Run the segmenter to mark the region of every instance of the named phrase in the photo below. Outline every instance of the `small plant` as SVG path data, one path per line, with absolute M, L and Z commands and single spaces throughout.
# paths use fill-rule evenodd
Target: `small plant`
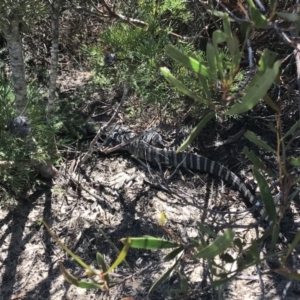
M 99 45 L 84 49 L 95 69 L 95 81 L 100 84 L 105 89 L 109 89 L 121 85 L 124 81 L 128 82 L 130 87 L 141 101 L 141 106 L 145 103 L 149 104 L 169 115 L 176 114 L 179 108 L 193 107 L 195 111 L 199 112 L 199 103 L 195 102 L 191 99 L 187 99 L 180 94 L 176 89 L 170 88 L 158 68 L 164 66 L 168 68 L 189 87 L 198 91 L 198 86 L 188 77 L 193 76 L 191 72 L 183 67 L 175 61 L 171 61 L 164 53 L 165 48 L 170 42 L 171 37 L 170 34 L 175 27 L 181 25 L 191 19 L 191 15 L 186 7 L 186 3 L 176 0 L 162 2 L 162 4 L 158 4 L 154 1 L 138 1 L 138 7 L 139 17 L 146 22 L 146 26 L 134 27 L 130 24 L 119 22 L 106 28 L 101 34 Z M 205 60 L 205 57 L 201 51 L 197 51 L 192 43 L 187 42 L 183 44 L 175 43 L 184 53 L 189 54 L 193 53 L 197 58 Z M 111 52 L 116 57 L 115 62 L 111 65 L 105 64 L 105 57 Z M 138 111 L 142 108 L 134 107 L 134 111 Z M 129 117 L 133 117 L 132 113 L 131 109 Z M 125 5 L 124 10 L 128 9 Z
M 34 84 L 28 85 L 28 94 L 29 104 L 23 114 L 28 118 L 31 130 L 28 136 L 20 137 L 14 134 L 10 129 L 10 123 L 17 115 L 14 104 L 14 95 L 10 84 L 1 76 L 0 83 L 0 104 L 1 110 L 0 123 L 1 133 L 0 156 L 0 162 L 1 200 L 8 200 L 12 195 L 17 197 L 25 194 L 34 182 L 37 174 L 35 167 L 39 162 L 55 160 L 49 155 L 48 150 L 49 145 L 47 141 L 47 136 L 54 133 L 45 120 L 45 106 L 40 102 L 41 94 Z M 34 136 L 34 142 L 32 138 Z

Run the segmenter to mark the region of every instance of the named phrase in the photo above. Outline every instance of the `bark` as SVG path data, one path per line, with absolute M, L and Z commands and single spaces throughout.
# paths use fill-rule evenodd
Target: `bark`
M 48 117 L 51 117 L 53 115 L 55 107 L 55 95 L 57 75 L 58 62 L 59 42 L 59 22 L 60 10 L 62 2 L 62 0 L 54 0 L 50 6 L 51 16 L 52 32 L 52 36 L 51 59 L 50 74 L 49 85 L 48 108 Z
M 8 49 L 12 74 L 12 79 L 15 97 L 15 104 L 18 115 L 22 115 L 26 107 L 27 101 L 27 96 L 25 75 L 25 71 L 22 45 L 19 27 L 19 18 L 14 16 L 10 16 L 2 26 L 4 36 L 7 42 Z

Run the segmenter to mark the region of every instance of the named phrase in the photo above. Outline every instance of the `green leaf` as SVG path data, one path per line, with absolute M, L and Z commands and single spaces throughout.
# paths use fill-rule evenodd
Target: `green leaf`
M 259 147 L 266 150 L 271 152 L 275 154 L 276 154 L 276 151 L 265 142 L 257 137 L 253 132 L 248 130 L 244 135 L 246 138 Z
M 295 237 L 290 245 L 289 244 L 288 250 L 284 258 L 284 263 L 283 261 L 284 265 L 287 260 L 289 256 L 298 245 L 299 245 L 300 241 L 300 231 L 298 231 Z
M 106 269 L 106 265 L 103 257 L 101 253 L 97 252 L 96 255 L 96 260 L 98 265 L 101 269 L 101 270 L 105 272 L 107 268 Z
M 179 247 L 180 245 L 176 243 L 172 242 L 159 238 L 147 236 L 148 237 L 134 237 L 122 238 L 120 241 L 125 244 L 129 243 L 128 244 L 131 248 L 146 249 L 165 249 Z
M 219 76 L 221 81 L 223 81 L 225 77 L 225 74 L 223 66 L 223 62 L 219 53 L 219 50 L 218 43 L 221 43 L 226 41 L 228 37 L 222 31 L 218 30 L 217 30 L 213 32 L 213 44 L 215 55 L 217 66 Z
M 208 81 L 205 77 L 200 74 L 199 76 L 198 74 L 199 78 L 199 79 L 201 87 L 202 88 L 205 95 L 206 99 L 211 99 L 211 93 L 209 89 L 208 82 Z
M 88 265 L 79 257 L 75 254 L 63 244 L 60 240 L 50 229 L 45 221 L 43 220 L 42 222 L 45 227 L 51 236 L 61 248 L 67 252 L 74 260 L 91 274 L 95 275 L 99 273 L 98 271 L 93 269 Z
M 208 77 L 209 73 L 208 68 L 202 65 L 195 59 L 184 54 L 180 51 L 174 47 L 170 45 L 169 44 L 166 48 L 166 54 L 173 59 L 180 63 L 184 66 L 193 71 L 206 77 Z
M 96 229 L 102 234 L 107 242 L 108 242 L 112 249 L 114 249 L 117 254 L 119 255 L 120 253 L 119 249 L 115 246 L 115 245 L 109 238 L 103 229 L 97 224 L 95 224 Z M 126 260 L 124 260 L 125 263 L 129 268 L 130 266 Z
M 270 176 L 274 179 L 277 179 L 277 175 L 270 170 L 261 159 L 257 156 L 256 155 L 252 150 L 250 152 L 247 146 L 243 148 L 243 153 L 248 157 L 256 168 L 264 171 Z
M 288 161 L 289 165 L 296 167 L 300 166 L 300 157 L 294 158 L 296 157 L 289 157 Z
M 267 182 L 263 176 L 260 173 L 256 167 L 254 167 L 253 172 L 254 170 L 255 179 L 256 177 L 260 189 L 261 195 L 262 200 L 265 207 L 265 209 L 270 219 L 275 223 L 277 220 L 277 215 L 275 207 L 275 203 L 274 203 L 270 188 L 269 187 Z
M 171 273 L 179 264 L 180 260 L 176 260 L 176 261 L 171 268 L 166 271 L 151 287 L 149 290 L 148 295 L 157 287 L 167 279 Z
M 101 253 L 97 252 L 96 255 L 96 260 L 99 267 L 103 273 L 106 273 L 107 269 L 107 266 L 106 266 L 104 258 Z M 105 280 L 107 284 L 108 287 L 109 285 L 109 277 L 107 273 L 104 277 Z
M 130 248 L 130 244 L 126 242 L 125 241 L 123 249 L 120 252 L 116 260 L 115 261 L 105 273 L 105 275 L 110 273 L 111 272 L 119 265 L 124 261 Z
M 220 43 L 226 42 L 226 41 L 228 37 L 223 31 L 219 30 L 215 30 L 213 33 L 213 37 L 212 38 L 214 47 L 215 47 Z
M 263 52 L 259 61 L 258 72 L 258 74 L 262 74 L 270 68 L 271 68 L 274 66 L 275 60 L 278 54 L 274 52 L 267 49 L 266 48 Z
M 65 268 L 61 262 L 59 264 L 60 271 L 64 277 L 66 281 L 67 281 L 71 284 L 76 285 L 74 286 L 78 286 L 78 282 L 77 278 L 68 272 Z
M 210 237 L 215 238 L 217 238 L 217 234 L 201 223 L 199 222 L 197 222 L 198 228 L 199 226 L 199 230 L 203 236 L 204 233 L 207 233 Z
M 285 140 L 289 135 L 293 134 L 300 125 L 300 120 L 298 120 L 288 131 L 282 138 L 282 140 Z
M 228 14 L 219 10 L 207 9 L 207 12 L 218 17 L 222 18 L 222 19 L 226 16 L 228 16 Z M 233 21 L 235 20 L 229 17 L 229 19 L 231 22 L 235 22 Z
M 62 263 L 60 263 L 59 266 L 61 272 L 64 277 L 69 283 L 74 285 L 77 287 L 88 289 L 102 289 L 104 285 L 82 281 L 78 281 L 76 277 L 75 277 L 66 270 Z
M 239 41 L 237 37 L 235 36 L 231 37 L 233 38 L 228 39 L 227 44 L 230 52 L 232 63 L 231 67 L 231 71 L 237 72 L 236 71 L 240 64 L 241 57 L 242 57 L 239 47 Z
M 198 95 L 191 91 L 183 84 L 171 74 L 167 68 L 163 67 L 161 67 L 160 70 L 164 76 L 166 80 L 181 92 L 186 95 L 204 104 L 209 105 L 212 103 L 211 100 L 207 100 L 199 97 Z
M 207 43 L 206 50 L 206 54 L 208 65 L 209 70 L 210 74 L 210 79 L 214 82 L 218 81 L 217 80 L 217 65 L 216 54 L 214 50 L 214 48 L 211 43 Z
M 300 19 L 299 14 L 295 13 L 288 13 L 280 12 L 276 12 L 277 15 L 282 18 L 286 20 L 291 22 L 295 22 L 299 20 Z
M 184 151 L 192 142 L 197 136 L 204 126 L 213 118 L 214 118 L 215 114 L 216 113 L 212 112 L 208 114 L 198 123 L 198 124 L 192 131 L 190 135 L 187 138 L 177 150 L 176 153 Z
M 270 251 L 273 251 L 275 248 L 276 244 L 278 240 L 280 229 L 278 224 L 276 222 L 273 226 L 272 224 L 272 238 Z M 276 211 L 276 208 L 275 208 L 276 212 L 278 209 L 279 211 L 279 207 Z M 276 213 L 276 217 L 277 219 L 277 215 Z M 274 208 L 275 206 L 275 205 L 274 203 Z
M 260 99 L 264 97 L 270 87 L 277 76 L 281 62 L 277 61 L 272 68 L 268 68 L 263 74 L 257 73 L 252 80 L 245 92 L 245 94 L 241 100 L 241 103 L 235 103 L 227 113 L 229 115 L 235 115 L 243 113 L 252 109 L 260 100 Z
M 279 112 L 279 108 L 278 107 L 273 101 L 267 93 L 263 98 L 263 99 L 266 103 L 268 105 L 274 110 L 277 112 Z
M 223 17 L 223 30 L 226 36 L 227 36 L 227 40 L 230 39 L 232 39 L 233 35 L 232 34 L 230 22 L 228 14 L 225 14 Z
M 267 19 L 266 18 L 256 7 L 252 0 L 248 0 L 247 2 L 248 2 L 250 9 L 250 13 L 251 19 L 254 23 L 256 27 L 264 29 L 267 27 L 268 23 Z
M 220 236 L 217 237 L 212 243 L 207 246 L 202 250 L 194 255 L 193 258 L 203 258 L 211 260 L 216 256 L 224 252 L 230 246 L 232 242 L 234 237 L 234 232 L 229 229 L 225 231 L 224 235 Z
M 179 247 L 170 252 L 164 259 L 165 262 L 166 260 L 166 262 L 174 259 L 174 258 L 181 253 L 183 253 L 184 249 L 182 246 L 180 247 Z

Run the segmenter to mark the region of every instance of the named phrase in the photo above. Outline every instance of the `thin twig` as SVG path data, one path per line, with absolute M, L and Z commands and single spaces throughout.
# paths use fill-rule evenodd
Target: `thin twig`
M 148 27 L 148 23 L 144 22 L 140 20 L 127 17 L 121 14 L 119 14 L 113 11 L 106 2 L 105 0 L 101 0 L 102 3 L 107 10 L 110 16 L 118 18 L 126 22 L 131 24 L 135 24 L 146 27 L 147 25 Z M 101 15 L 103 14 L 93 2 L 92 0 L 90 0 L 90 1 L 95 9 L 96 9 L 99 14 Z

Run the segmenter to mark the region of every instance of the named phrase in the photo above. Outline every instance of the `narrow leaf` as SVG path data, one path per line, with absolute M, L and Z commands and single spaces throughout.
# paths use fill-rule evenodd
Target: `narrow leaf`
M 296 167 L 300 166 L 300 157 L 289 157 L 288 161 L 289 163 L 289 165 Z
M 227 37 L 225 33 L 219 30 L 215 30 L 213 34 L 213 44 L 215 55 L 217 66 L 218 74 L 221 81 L 221 82 L 224 80 L 225 76 L 223 65 L 223 60 L 222 62 L 221 56 L 219 52 L 219 48 L 218 43 L 221 43 L 226 41 L 227 39 Z
M 75 285 L 76 287 L 88 289 L 103 289 L 104 287 L 105 286 L 100 284 L 94 283 L 92 283 L 84 281 L 79 281 L 72 275 L 66 270 L 62 263 L 60 263 L 59 267 L 61 272 L 66 280 L 67 281 L 71 284 Z
M 227 41 L 233 37 L 232 33 L 231 28 L 229 17 L 226 13 L 223 17 L 223 30 L 225 34 L 227 37 Z
M 272 225 L 272 238 L 270 251 L 273 251 L 274 250 L 278 240 L 280 229 L 278 223 L 274 223 L 276 224 Z M 277 211 L 276 208 L 275 209 L 275 211 Z M 276 213 L 276 217 L 277 219 L 277 215 Z M 275 203 L 274 206 L 275 207 Z
M 242 56 L 240 52 L 239 45 L 239 41 L 237 37 L 235 36 L 234 36 L 228 40 L 227 43 L 230 53 L 232 62 L 231 69 L 232 76 L 233 74 L 239 68 L 240 62 Z
M 275 206 L 271 192 L 271 191 L 266 180 L 265 179 L 260 173 L 256 167 L 253 169 L 255 177 L 256 178 L 260 189 L 261 195 L 261 197 L 267 213 L 270 219 L 275 222 L 277 221 L 277 215 L 276 211 Z
M 268 68 L 263 74 L 256 74 L 253 78 L 251 82 L 245 92 L 245 94 L 241 100 L 241 103 L 235 103 L 227 113 L 229 115 L 235 115 L 243 113 L 252 109 L 260 100 L 260 99 L 264 97 L 267 92 L 277 76 L 281 62 L 277 61 L 272 68 Z
M 155 249 L 155 250 L 159 249 L 163 249 L 174 248 L 180 246 L 179 244 L 165 240 L 164 239 L 147 236 L 148 237 L 134 237 L 124 238 L 120 240 L 122 243 L 126 244 L 128 243 L 132 248 L 145 249 Z
M 212 113 L 208 113 L 198 124 L 192 131 L 190 135 L 187 138 L 177 150 L 176 153 L 186 150 L 186 149 L 198 135 L 199 133 L 209 121 L 213 118 L 214 118 L 215 114 L 214 112 L 210 112 Z
M 226 42 L 226 41 L 228 37 L 223 31 L 219 30 L 215 30 L 213 33 L 213 37 L 212 38 L 214 47 L 216 48 L 216 46 L 220 43 Z
M 198 228 L 199 226 L 199 230 L 203 235 L 203 233 L 207 233 L 210 237 L 215 238 L 217 238 L 217 234 L 201 223 L 199 222 L 197 222 Z
M 254 23 L 256 27 L 264 29 L 267 27 L 268 23 L 266 17 L 257 9 L 252 0 L 249 0 L 247 1 L 250 7 L 250 11 L 251 19 Z
M 76 285 L 74 286 L 78 286 L 78 281 L 76 277 L 75 277 L 67 271 L 61 262 L 59 264 L 60 273 L 61 272 L 65 279 L 67 281 L 71 284 Z
M 295 13 L 291 13 L 277 12 L 276 14 L 280 17 L 286 20 L 291 22 L 295 22 L 298 21 L 300 17 L 299 18 L 299 14 Z
M 164 76 L 166 80 L 181 92 L 189 97 L 198 101 L 201 103 L 208 105 L 212 103 L 211 102 L 210 100 L 203 99 L 193 92 L 187 87 L 172 75 L 167 68 L 163 67 L 159 69 L 160 70 Z
M 123 248 L 115 261 L 107 271 L 106 271 L 105 275 L 108 274 L 114 270 L 117 266 L 123 262 L 130 248 L 130 244 L 129 243 L 125 243 Z
M 103 290 L 105 287 L 105 286 L 103 283 L 102 285 L 95 283 L 92 282 L 78 281 L 78 286 L 79 288 L 90 289 L 99 289 Z
M 258 74 L 263 74 L 268 68 L 272 68 L 275 62 L 275 60 L 278 54 L 275 52 L 271 51 L 267 49 L 265 49 L 262 54 L 259 61 L 258 70 Z
M 277 179 L 277 175 L 269 169 L 266 165 L 252 150 L 250 152 L 247 146 L 243 148 L 243 153 L 250 159 L 252 163 L 256 168 L 264 171 L 265 172 L 274 179 Z
M 208 13 L 216 16 L 223 19 L 224 17 L 228 15 L 228 14 L 219 10 L 215 10 L 207 8 L 208 9 L 206 9 Z M 235 20 L 229 17 L 229 19 L 231 22 L 235 21 Z
M 193 71 L 206 77 L 210 76 L 209 75 L 208 68 L 203 65 L 202 65 L 195 59 L 191 57 L 184 54 L 180 51 L 174 47 L 170 45 L 169 44 L 166 48 L 166 54 L 172 58 L 173 59 L 180 63 L 184 66 Z
M 120 253 L 119 249 L 118 249 L 115 245 L 109 238 L 105 232 L 98 224 L 95 224 L 96 229 L 103 235 L 105 239 L 109 244 L 112 248 L 112 250 L 113 248 L 118 256 Z M 129 268 L 130 266 L 126 260 L 124 260 L 125 263 Z
M 149 290 L 148 295 L 167 279 L 171 273 L 177 266 L 178 265 L 179 265 L 180 260 L 177 260 L 172 267 L 165 272 L 151 287 Z
M 98 265 L 102 272 L 102 273 L 106 273 L 107 269 L 107 266 L 106 266 L 104 258 L 101 253 L 97 252 L 96 255 L 96 260 Z M 106 274 L 104 277 L 105 280 L 107 284 L 108 287 L 109 285 L 109 276 Z
M 65 250 L 73 259 L 90 273 L 95 275 L 99 273 L 97 271 L 93 269 L 81 260 L 81 258 L 79 257 L 66 247 L 59 239 L 50 229 L 45 221 L 43 219 L 43 224 L 51 236 L 63 250 Z
M 222 253 L 229 247 L 230 247 L 231 243 L 232 242 L 234 237 L 234 232 L 229 229 L 225 231 L 224 235 L 220 236 L 219 236 L 209 245 L 199 252 L 194 255 L 193 258 L 203 258 L 211 260 L 212 259 L 216 256 Z
M 183 246 L 179 247 L 170 252 L 169 254 L 165 256 L 164 261 L 167 261 L 165 262 L 172 260 L 181 253 L 183 253 L 184 248 L 182 247 Z
M 257 137 L 253 132 L 248 130 L 244 135 L 246 138 L 259 147 L 268 151 L 272 152 L 272 153 L 276 154 L 276 151 L 265 142 Z
M 290 245 L 289 244 L 288 250 L 284 258 L 284 265 L 287 260 L 289 256 L 298 245 L 299 245 L 300 241 L 300 231 L 298 231 L 295 237 Z
M 289 135 L 293 134 L 300 125 L 300 120 L 298 120 L 288 131 L 282 138 L 282 140 L 285 140 Z
M 217 67 L 216 54 L 214 50 L 214 48 L 211 43 L 207 43 L 206 50 L 206 55 L 209 69 L 210 75 L 210 79 L 214 82 L 218 81 L 217 80 Z
M 279 112 L 279 108 L 273 101 L 267 93 L 264 97 L 263 95 L 263 99 L 266 103 L 268 105 L 274 110 L 277 112 Z

